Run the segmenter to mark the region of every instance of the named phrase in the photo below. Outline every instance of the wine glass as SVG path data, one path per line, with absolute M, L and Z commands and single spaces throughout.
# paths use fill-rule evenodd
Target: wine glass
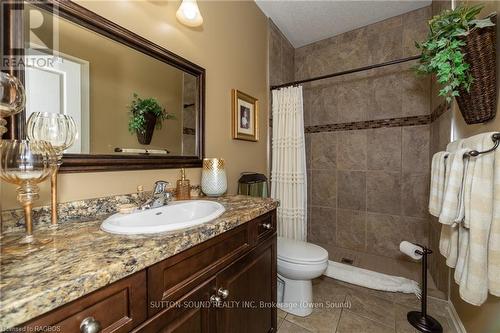
M 57 165 L 53 170 L 51 177 L 51 223 L 53 227 L 57 224 L 57 178 L 58 168 L 62 163 L 62 157 L 65 150 L 72 146 L 78 134 L 76 125 L 72 117 L 64 114 L 43 112 L 35 112 L 30 115 L 27 124 L 27 137 L 32 140 L 41 141 L 39 140 L 50 142 L 56 153 L 57 159 Z
M 24 210 L 26 229 L 26 236 L 22 242 L 29 243 L 33 241 L 32 218 L 32 203 L 39 198 L 39 189 L 37 184 L 45 180 L 53 171 L 56 166 L 56 154 L 50 143 L 43 141 L 11 140 L 0 140 L 0 178 L 7 182 L 18 185 L 17 190 L 17 199 L 22 206 Z
M 25 104 L 25 91 L 23 86 L 21 82 L 15 77 L 11 75 L 6 73 L 0 72 L 0 139 L 7 131 L 6 127 L 7 122 L 4 118 L 8 117 L 20 112 L 24 108 Z

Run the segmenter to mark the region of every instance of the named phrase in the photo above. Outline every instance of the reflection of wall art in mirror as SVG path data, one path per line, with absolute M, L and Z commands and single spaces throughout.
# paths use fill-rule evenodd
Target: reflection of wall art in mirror
M 146 99 L 140 98 L 135 92 L 132 101 L 129 107 L 129 113 L 130 117 L 128 126 L 129 130 L 132 134 L 136 133 L 139 143 L 146 145 L 150 145 L 155 128 L 161 129 L 163 120 L 175 119 L 175 116 L 166 112 L 166 109 L 162 107 L 156 99 L 151 97 Z
M 258 100 L 240 91 L 233 89 L 232 92 L 232 127 L 233 139 L 252 141 L 258 141 Z

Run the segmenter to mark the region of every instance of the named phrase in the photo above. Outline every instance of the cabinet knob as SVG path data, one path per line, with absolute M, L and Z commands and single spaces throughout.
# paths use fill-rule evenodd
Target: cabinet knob
M 226 299 L 229 295 L 229 291 L 227 289 L 219 288 L 217 292 L 218 296 L 219 296 L 223 299 Z
M 272 228 L 272 227 L 271 223 L 264 223 L 263 222 L 262 227 L 267 230 L 271 230 Z
M 95 318 L 91 316 L 91 317 L 84 318 L 80 324 L 80 332 L 83 333 L 97 333 L 101 330 L 101 326 L 99 322 Z
M 222 301 L 222 298 L 221 297 L 216 295 L 212 295 L 210 298 L 210 302 L 214 303 L 215 306 L 219 306 Z

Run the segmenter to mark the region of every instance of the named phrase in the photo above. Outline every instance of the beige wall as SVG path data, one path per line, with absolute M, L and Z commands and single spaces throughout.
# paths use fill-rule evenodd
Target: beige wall
M 205 68 L 207 72 L 206 89 L 206 156 L 225 158 L 228 172 L 228 193 L 236 193 L 238 175 L 244 171 L 267 172 L 267 129 L 268 107 L 267 56 L 267 19 L 253 1 L 237 2 L 198 2 L 204 21 L 203 27 L 193 29 L 185 27 L 176 21 L 175 14 L 180 2 L 150 1 L 77 1 L 87 8 L 139 34 Z M 178 177 L 178 170 L 162 170 L 144 171 L 110 172 L 60 175 L 60 201 L 65 201 L 123 193 L 134 192 L 137 185 L 142 184 L 148 189 L 156 179 L 163 179 L 174 182 Z M 231 88 L 236 88 L 260 99 L 260 139 L 258 143 L 232 140 L 231 135 Z M 13 187 L 4 184 L 2 190 L 2 209 L 17 207 Z M 191 169 L 188 174 L 194 184 L 199 183 L 200 169 Z M 41 199 L 37 204 L 47 204 L 49 199 L 45 182 Z
M 486 303 L 479 307 L 474 306 L 462 301 L 458 293 L 459 286 L 452 281 L 451 284 L 451 300 L 459 316 L 467 331 L 471 333 L 493 333 L 500 332 L 500 298 L 490 295 Z M 500 103 L 497 104 L 497 116 L 491 121 L 485 124 L 467 125 L 464 121 L 455 102 L 452 109 L 453 115 L 453 119 L 456 132 L 455 138 L 463 138 L 483 132 L 494 131 L 500 131 Z M 482 12 L 483 17 L 494 11 L 500 13 L 500 1 L 469 1 L 469 3 L 477 2 L 484 3 L 485 7 Z M 498 41 L 497 42 L 497 90 L 500 94 L 500 71 L 499 69 L 500 59 L 500 53 Z M 500 34 L 500 25 L 497 25 L 497 41 Z M 499 95 L 496 101 L 500 101 L 500 95 Z
M 85 135 L 90 137 L 90 153 L 96 154 L 108 154 L 113 153 L 116 147 L 125 148 L 149 148 L 168 149 L 172 155 L 182 155 L 182 116 L 183 72 L 176 68 L 165 63 L 66 20 L 55 18 L 58 26 L 58 51 L 64 56 L 72 57 L 88 62 L 89 67 L 90 125 L 90 132 Z M 135 134 L 131 134 L 128 130 L 129 114 L 129 106 L 135 92 L 142 98 L 154 98 L 171 114 L 175 115 L 175 119 L 164 121 L 161 129 L 155 129 L 151 144 L 145 147 L 139 143 Z M 47 30 L 37 32 L 37 36 L 53 33 Z M 42 11 L 43 15 L 47 17 L 53 15 L 48 12 Z M 33 10 L 33 6 L 26 6 L 25 11 Z M 34 34 L 27 34 L 26 39 L 31 38 Z

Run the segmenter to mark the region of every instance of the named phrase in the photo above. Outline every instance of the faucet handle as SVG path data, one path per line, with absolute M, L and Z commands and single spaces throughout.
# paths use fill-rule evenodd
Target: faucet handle
M 153 189 L 154 194 L 158 194 L 166 192 L 167 188 L 167 187 L 170 183 L 166 181 L 156 181 L 154 187 L 154 191 Z

